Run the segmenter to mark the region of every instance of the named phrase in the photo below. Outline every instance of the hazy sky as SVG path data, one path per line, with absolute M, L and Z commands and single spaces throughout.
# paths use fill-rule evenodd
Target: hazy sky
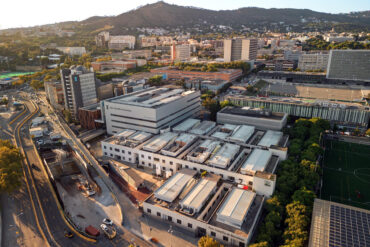
M 61 1 L 33 0 L 1 0 L 0 5 L 1 12 L 0 15 L 0 29 L 15 27 L 22 27 L 46 24 L 64 21 L 79 20 L 83 20 L 89 17 L 97 15 L 103 16 L 106 15 L 116 15 L 130 10 L 144 4 L 157 2 L 157 0 L 89 0 L 65 0 Z M 227 1 L 223 0 L 168 0 L 165 2 L 181 5 L 194 6 L 204 8 L 217 10 L 222 9 L 234 9 L 251 6 L 270 8 L 305 8 L 323 12 L 338 13 L 357 11 L 370 10 L 370 0 L 354 0 L 350 1 L 346 0 L 231 0 Z

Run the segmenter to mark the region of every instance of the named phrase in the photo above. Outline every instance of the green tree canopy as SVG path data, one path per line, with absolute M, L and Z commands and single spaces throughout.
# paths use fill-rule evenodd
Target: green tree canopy
M 17 148 L 10 143 L 10 141 L 0 140 L 0 194 L 5 192 L 10 193 L 20 188 L 23 174 L 22 171 L 22 156 Z
M 222 245 L 218 242 L 212 238 L 208 236 L 204 236 L 200 238 L 198 242 L 198 247 L 223 247 L 223 245 Z

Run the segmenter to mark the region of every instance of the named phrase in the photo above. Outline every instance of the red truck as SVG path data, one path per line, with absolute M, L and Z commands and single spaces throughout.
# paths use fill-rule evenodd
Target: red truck
M 86 233 L 92 236 L 95 236 L 96 237 L 100 235 L 100 231 L 92 226 L 90 225 L 86 227 L 85 230 Z

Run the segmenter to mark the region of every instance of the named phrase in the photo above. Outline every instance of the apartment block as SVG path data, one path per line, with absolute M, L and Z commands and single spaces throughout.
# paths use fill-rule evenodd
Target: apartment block
M 224 42 L 224 61 L 227 62 L 242 60 L 255 60 L 257 57 L 257 39 L 241 39 L 237 38 L 239 39 L 225 39 Z
M 329 54 L 317 53 L 313 53 L 315 54 L 302 54 L 300 58 L 299 57 L 298 67 L 301 71 L 318 70 L 320 70 L 325 71 L 327 68 L 329 56 Z
M 62 84 L 59 82 L 44 82 L 45 92 L 46 92 L 46 96 L 52 106 L 58 108 L 62 105 L 64 104 L 64 96 Z
M 185 61 L 189 59 L 190 59 L 191 53 L 190 49 L 190 45 L 186 44 L 181 44 L 183 45 L 172 45 L 171 48 L 171 59 L 174 61 Z

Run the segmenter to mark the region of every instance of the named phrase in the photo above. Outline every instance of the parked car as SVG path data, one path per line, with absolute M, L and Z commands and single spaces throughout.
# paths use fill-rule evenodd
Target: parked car
M 105 225 L 109 225 L 112 226 L 113 225 L 113 221 L 108 218 L 104 218 L 103 221 L 103 222 Z

